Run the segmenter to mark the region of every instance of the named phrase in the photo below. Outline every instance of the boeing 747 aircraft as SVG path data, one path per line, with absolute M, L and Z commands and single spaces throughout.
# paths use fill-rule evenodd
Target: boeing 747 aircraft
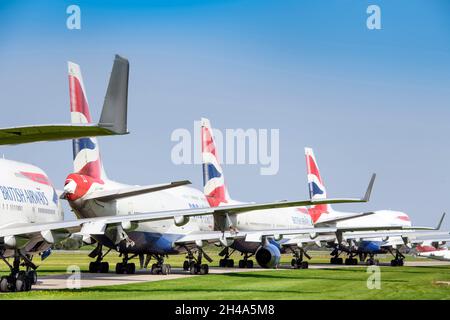
M 188 253 L 184 267 L 194 274 L 199 273 L 204 274 L 208 273 L 208 266 L 202 259 L 211 260 L 204 252 L 202 248 L 206 243 L 219 242 L 228 246 L 237 239 L 243 238 L 256 242 L 259 249 L 258 262 L 262 267 L 272 267 L 278 264 L 279 256 L 270 242 L 270 237 L 294 234 L 314 237 L 318 233 L 333 233 L 335 228 L 314 228 L 306 214 L 302 220 L 299 214 L 297 219 L 288 221 L 287 228 L 272 228 L 268 230 L 234 230 L 228 221 L 240 220 L 249 215 L 256 221 L 266 219 L 255 213 L 260 210 L 294 207 L 316 204 L 316 200 L 272 202 L 259 204 L 252 203 L 230 204 L 218 207 L 210 207 L 211 201 L 199 190 L 185 186 L 190 182 L 180 181 L 168 185 L 132 186 L 116 182 L 108 178 L 102 164 L 97 140 L 93 137 L 73 140 L 74 172 L 69 174 L 65 182 L 63 197 L 67 199 L 78 218 L 97 220 L 86 232 L 85 242 L 90 243 L 97 242 L 97 248 L 89 255 L 97 259 L 90 264 L 90 272 L 108 272 L 109 264 L 103 260 L 111 248 L 119 251 L 123 257 L 123 262 L 115 264 L 116 273 L 135 273 L 135 264 L 129 261 L 138 255 L 144 268 L 153 259 L 157 261 L 152 265 L 152 273 L 170 274 L 170 265 L 163 262 L 168 254 Z M 83 88 L 81 73 L 77 65 L 69 62 L 70 82 L 70 94 L 76 98 L 71 100 L 71 117 L 74 124 L 89 124 L 91 120 L 85 92 L 76 88 Z M 373 179 L 363 199 L 321 199 L 320 203 L 368 202 Z M 115 225 L 103 221 L 118 221 Z M 104 247 L 108 248 L 107 253 L 102 252 Z

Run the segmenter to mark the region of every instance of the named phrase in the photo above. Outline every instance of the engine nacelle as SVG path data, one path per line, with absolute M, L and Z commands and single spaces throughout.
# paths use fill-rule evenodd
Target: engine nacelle
M 190 219 L 189 220 L 189 216 L 185 216 L 181 215 L 179 216 L 175 216 L 174 219 L 174 224 L 179 227 L 180 227 L 188 223 Z
M 96 240 L 90 236 L 88 235 L 84 235 L 83 234 L 82 239 L 83 244 L 87 245 L 91 245 L 97 242 L 96 241 Z
M 255 257 L 258 264 L 263 268 L 273 268 L 277 266 L 278 266 L 279 262 L 280 262 L 281 254 L 280 250 L 274 245 L 270 243 L 268 243 L 264 245 L 260 247 L 259 247 L 255 254 Z
M 67 176 L 64 187 L 64 191 L 66 198 L 70 201 L 74 201 L 79 199 L 86 195 L 90 191 L 93 184 L 95 183 L 99 183 L 99 181 L 89 176 L 80 174 L 72 173 Z

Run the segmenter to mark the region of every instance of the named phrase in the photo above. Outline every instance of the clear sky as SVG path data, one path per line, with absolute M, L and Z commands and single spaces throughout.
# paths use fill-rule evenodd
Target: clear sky
M 227 184 L 232 197 L 244 201 L 265 201 L 308 197 L 303 147 L 314 147 L 329 196 L 361 196 L 373 171 L 378 175 L 371 203 L 358 205 L 339 205 L 336 209 L 355 210 L 396 209 L 409 213 L 415 225 L 434 225 L 442 212 L 450 209 L 450 146 L 448 141 L 450 110 L 450 2 L 445 0 L 349 1 L 279 1 L 275 0 L 171 1 L 77 1 L 1 1 L 0 6 L 0 80 L 3 127 L 36 123 L 65 123 L 70 119 L 66 60 L 71 60 L 81 65 L 93 117 L 98 120 L 115 52 L 130 59 L 129 116 L 129 136 L 99 138 L 105 168 L 110 178 L 126 183 L 149 184 L 189 178 L 197 188 L 202 188 L 201 167 L 197 165 L 174 165 L 171 160 L 171 133 L 178 128 L 193 130 L 193 122 L 203 116 L 210 118 L 213 126 L 223 130 L 227 128 L 280 129 L 280 169 L 277 175 L 262 176 L 257 165 L 224 165 Z M 30 162 L 43 168 L 57 187 L 61 189 L 65 178 L 72 168 L 71 142 L 67 141 L 1 147 L 6 158 Z M 366 28 L 367 6 L 375 3 L 381 7 L 381 30 L 370 30 Z M 81 30 L 68 30 L 66 9 L 72 3 L 81 7 Z

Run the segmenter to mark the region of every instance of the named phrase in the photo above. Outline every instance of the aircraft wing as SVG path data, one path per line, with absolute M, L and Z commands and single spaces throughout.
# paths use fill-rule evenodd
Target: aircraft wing
M 58 232 L 79 233 L 85 235 L 103 234 L 108 226 L 115 226 L 120 225 L 126 230 L 131 227 L 133 223 L 137 223 L 182 218 L 188 218 L 192 216 L 197 216 L 217 214 L 237 214 L 245 212 L 266 209 L 293 207 L 321 204 L 357 202 L 368 202 L 374 181 L 373 176 L 363 198 L 344 198 L 313 200 L 304 200 L 273 202 L 258 204 L 243 204 L 214 207 L 161 211 L 157 212 L 139 213 L 131 215 L 107 216 L 101 217 L 80 219 L 73 221 L 54 222 L 44 223 L 31 223 L 20 225 L 6 226 L 0 230 L 0 238 L 16 236 L 23 236 L 27 237 L 36 234 L 46 234 L 53 232 Z M 313 232 L 317 232 L 317 230 L 335 230 L 332 228 L 316 228 L 307 230 L 303 229 L 304 233 Z M 258 235 L 263 236 L 268 235 L 261 231 Z M 297 234 L 302 232 L 287 231 L 282 232 L 293 232 Z M 269 233 L 274 234 L 275 230 L 270 230 Z M 134 190 L 139 192 L 142 190 Z
M 346 215 L 347 216 L 328 218 L 322 218 L 321 216 L 321 221 L 315 224 L 317 226 L 325 226 L 329 224 L 341 221 L 349 220 L 374 214 L 376 212 L 364 212 L 360 213 L 357 213 Z
M 86 221 L 80 233 L 85 234 L 103 234 L 107 225 L 116 225 L 120 224 L 127 227 L 131 223 L 137 223 L 181 218 L 186 219 L 192 216 L 237 214 L 246 212 L 259 210 L 281 208 L 305 206 L 311 205 L 322 204 L 361 202 L 365 202 L 369 201 L 370 196 L 374 181 L 374 174 L 363 198 L 338 198 L 334 199 L 306 200 L 301 200 L 261 203 L 261 204 L 253 203 L 247 204 L 227 205 L 216 207 L 195 208 L 191 209 L 168 210 L 164 211 L 141 213 L 130 215 L 109 216 L 86 219 Z
M 100 120 L 97 125 L 87 124 L 62 124 L 36 125 L 13 127 L 0 129 L 0 145 L 10 145 L 28 143 L 42 141 L 51 141 L 71 139 L 86 137 L 114 135 L 121 135 L 127 133 L 127 101 L 129 70 L 129 65 L 128 60 L 116 55 L 102 111 Z
M 54 222 L 42 223 L 31 223 L 19 225 L 8 226 L 0 229 L 0 238 L 12 236 L 28 236 L 32 234 L 50 231 L 66 231 L 72 233 L 78 232 L 83 235 L 102 234 L 105 232 L 107 226 L 114 225 L 122 225 L 125 229 L 131 223 L 137 223 L 173 219 L 181 217 L 186 217 L 228 213 L 233 214 L 237 214 L 245 212 L 270 208 L 280 208 L 312 205 L 316 201 L 308 200 L 300 200 L 298 201 L 290 201 L 255 204 L 232 205 L 228 206 L 173 210 L 156 212 L 142 213 L 131 215 L 107 216 L 101 217 L 80 219 L 73 221 Z M 361 199 L 348 198 L 324 199 L 319 201 L 322 203 L 367 202 L 367 192 L 365 197 Z M 317 230 L 326 230 L 332 233 L 333 228 L 313 228 L 307 230 L 303 229 L 299 231 L 294 229 L 290 231 L 284 230 L 284 234 L 292 233 L 293 234 L 313 232 L 317 232 Z M 273 234 L 278 230 L 269 230 L 268 233 Z M 261 231 L 259 235 L 264 236 L 268 234 Z
M 298 235 L 308 235 L 310 241 L 320 233 L 331 233 L 336 232 L 336 228 L 316 228 L 312 227 L 310 228 L 286 229 L 271 229 L 263 230 L 241 231 L 231 232 L 229 231 L 225 232 L 217 231 L 195 232 L 186 235 L 174 242 L 177 244 L 185 244 L 194 243 L 198 241 L 217 242 L 226 239 L 244 239 L 249 242 L 261 242 L 264 237 L 269 237 L 282 238 L 283 236 Z
M 0 229 L 0 238 L 12 237 L 13 236 L 18 236 L 26 238 L 31 238 L 39 234 L 50 231 L 60 233 L 74 233 L 80 231 L 82 226 L 83 222 L 82 220 L 75 220 L 73 221 L 50 222 L 46 223 L 28 223 L 16 224 L 4 227 Z
M 343 234 L 343 239 L 350 240 L 350 239 L 363 240 L 377 238 L 387 238 L 394 237 L 411 238 L 411 239 L 423 237 L 427 239 L 442 238 L 442 237 L 447 238 L 450 236 L 449 232 L 444 231 L 432 230 L 421 230 L 417 231 L 413 230 L 405 230 L 401 231 L 388 231 L 376 232 L 378 231 L 370 232 L 348 232 Z
M 167 189 L 181 186 L 191 184 L 191 182 L 187 180 L 177 181 L 169 183 L 147 186 L 142 186 L 132 187 L 120 189 L 100 191 L 91 193 L 83 199 L 88 200 L 95 200 L 105 202 L 115 200 L 126 197 L 155 192 Z M 60 197 L 63 199 L 65 198 L 64 192 Z
M 90 125 L 54 124 L 48 125 L 38 125 L 4 128 L 0 129 L 0 145 L 11 145 L 29 143 L 43 141 L 53 141 L 79 138 L 97 136 L 118 135 L 128 133 L 126 132 L 115 131 L 114 128 L 105 127 L 100 124 L 96 125 Z

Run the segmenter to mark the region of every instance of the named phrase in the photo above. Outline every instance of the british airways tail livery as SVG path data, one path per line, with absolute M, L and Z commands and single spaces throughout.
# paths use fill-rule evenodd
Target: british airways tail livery
M 101 162 L 97 139 L 92 137 L 88 138 L 81 138 L 72 140 L 73 146 L 74 171 L 80 174 L 86 175 L 100 182 L 107 177 L 106 176 Z M 69 78 L 70 103 L 71 119 L 72 124 L 91 124 L 92 122 L 86 93 L 79 65 L 72 62 L 68 62 Z
M 313 205 L 306 210 L 311 217 L 316 226 L 328 225 L 332 225 L 343 232 L 349 231 L 354 232 L 359 231 L 372 230 L 370 231 L 401 229 L 411 227 L 411 222 L 408 215 L 402 212 L 389 210 L 382 210 L 364 213 L 358 213 L 342 212 L 333 210 L 329 204 Z M 380 237 L 376 238 L 368 236 L 366 240 L 356 237 L 352 240 L 352 236 L 346 237 L 350 244 L 336 243 L 330 244 L 334 248 L 330 262 L 339 264 L 344 261 L 338 256 L 343 252 L 349 254 L 345 264 L 355 264 L 357 261 L 354 257 L 358 255 L 363 262 L 369 255 L 367 262 L 370 264 L 375 263 L 374 255 L 378 253 L 395 252 L 393 265 L 403 265 L 403 260 L 404 256 L 397 250 L 397 244 L 402 244 L 401 236 L 396 238 L 392 237 L 389 241 L 384 241 Z M 318 167 L 317 161 L 312 148 L 305 148 L 305 152 L 307 169 L 307 179 L 311 200 L 326 198 L 326 189 Z
M 204 193 L 211 207 L 216 207 L 222 204 L 230 203 L 230 197 L 225 183 L 223 170 L 219 162 L 219 160 L 211 126 L 209 120 L 205 118 L 201 118 L 201 138 L 203 175 L 204 189 Z
M 322 179 L 320 175 L 319 169 L 315 158 L 313 150 L 310 148 L 305 148 L 305 152 L 307 169 L 307 176 L 310 198 L 314 200 L 323 199 L 327 197 L 326 190 L 325 186 Z M 313 221 L 315 223 L 320 219 L 323 214 L 329 214 L 332 210 L 331 205 L 325 204 L 320 204 L 311 207 L 307 209 L 307 210 Z
M 250 244 L 257 261 L 261 266 L 270 268 L 278 264 L 281 251 L 274 245 L 265 239 L 274 235 L 301 234 L 315 232 L 331 232 L 335 229 L 326 228 L 318 229 L 313 227 L 308 216 L 289 208 L 314 204 L 311 200 L 272 202 L 258 204 L 252 203 L 240 203 L 231 200 L 226 188 L 222 169 L 219 163 L 211 127 L 208 120 L 202 119 L 202 144 L 204 192 L 184 185 L 189 181 L 181 181 L 157 185 L 143 186 L 130 186 L 108 179 L 102 167 L 97 141 L 91 138 L 75 139 L 74 144 L 74 172 L 69 174 L 65 182 L 64 195 L 77 216 L 81 218 L 101 218 L 97 224 L 90 225 L 89 236 L 97 242 L 97 247 L 91 254 L 97 259 L 90 263 L 89 270 L 93 272 L 108 272 L 109 264 L 103 260 L 102 247 L 119 250 L 123 257 L 123 261 L 116 264 L 116 273 L 135 273 L 135 264 L 129 261 L 137 254 L 140 258 L 141 266 L 146 268 L 151 258 L 157 262 L 152 265 L 152 273 L 170 274 L 170 266 L 164 262 L 167 255 L 174 254 L 187 253 L 187 259 L 183 265 L 184 269 L 194 273 L 208 274 L 208 265 L 202 262 L 202 258 L 212 262 L 202 249 L 204 243 L 221 243 L 227 247 L 238 238 L 245 240 L 236 242 Z M 72 63 L 71 84 L 71 107 L 72 121 L 90 122 L 87 100 L 81 75 L 78 67 Z M 367 202 L 368 197 L 353 199 L 320 199 L 319 203 Z M 287 210 L 292 213 L 276 220 L 278 211 L 273 209 Z M 103 224 L 103 219 L 120 222 L 113 225 Z M 261 230 L 252 230 L 266 224 L 271 229 Z M 244 227 L 245 231 L 236 232 L 238 224 Z M 124 217 L 130 219 L 127 223 L 123 222 Z M 370 183 L 368 190 L 373 187 Z M 288 229 L 280 230 L 283 226 Z

